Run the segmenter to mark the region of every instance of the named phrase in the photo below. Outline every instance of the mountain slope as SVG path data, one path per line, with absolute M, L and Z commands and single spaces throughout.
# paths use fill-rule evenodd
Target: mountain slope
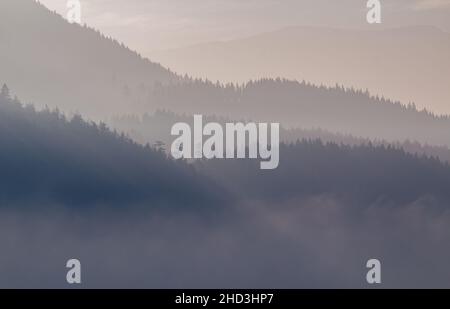
M 217 205 L 222 201 L 222 193 L 208 180 L 199 176 L 186 164 L 169 160 L 165 154 L 137 144 L 126 138 L 108 130 L 105 126 L 86 122 L 78 115 L 69 120 L 64 116 L 56 111 L 47 110 L 36 112 L 32 106 L 23 107 L 20 103 L 9 99 L 3 93 L 0 97 L 0 200 L 0 207 L 18 204 L 33 205 L 45 205 L 52 204 L 84 207 L 100 205 L 106 206 L 115 205 L 123 207 L 134 205 L 153 207 L 170 205 L 182 208 Z
M 290 202 L 295 205 L 304 199 L 315 197 L 327 197 L 341 202 L 348 207 L 354 206 L 361 209 L 384 205 L 399 207 L 416 203 L 425 203 L 447 209 L 450 198 L 450 166 L 434 158 L 420 157 L 392 147 L 366 145 L 352 146 L 341 146 L 335 143 L 323 143 L 319 140 L 280 145 L 280 164 L 277 169 L 269 171 L 260 171 L 257 161 L 241 160 L 206 160 L 197 162 L 197 168 L 208 176 L 219 181 L 226 189 L 242 198 L 263 202 L 272 202 L 275 207 L 281 204 Z
M 132 90 L 152 85 L 156 82 L 165 82 L 178 79 L 176 75 L 157 64 L 151 62 L 114 40 L 105 37 L 97 31 L 75 24 L 70 24 L 60 16 L 51 12 L 44 6 L 32 0 L 1 0 L 0 7 L 0 79 L 8 84 L 23 101 L 36 103 L 39 107 L 46 104 L 52 107 L 56 106 L 68 112 L 78 111 L 87 116 L 103 119 L 108 113 L 140 110 L 139 100 L 131 95 Z

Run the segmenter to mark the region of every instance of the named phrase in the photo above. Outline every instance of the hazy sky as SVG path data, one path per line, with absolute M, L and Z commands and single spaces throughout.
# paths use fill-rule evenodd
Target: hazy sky
M 366 0 L 203 0 L 81 0 L 82 8 L 82 21 L 122 41 L 145 55 L 149 51 L 180 47 L 203 42 L 232 39 L 295 25 L 315 25 L 337 27 L 362 28 L 368 26 L 365 20 Z M 433 25 L 450 32 L 450 0 L 382 0 L 383 12 L 383 27 L 389 27 L 405 25 Z M 39 0 L 44 4 L 66 17 L 67 11 L 66 6 L 67 0 Z

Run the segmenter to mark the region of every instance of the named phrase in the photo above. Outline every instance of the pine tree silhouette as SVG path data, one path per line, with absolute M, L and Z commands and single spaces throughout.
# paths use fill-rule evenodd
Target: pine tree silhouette
M 7 85 L 5 84 L 3 84 L 0 94 L 0 97 L 4 99 L 9 100 L 11 99 L 10 95 L 10 91 Z

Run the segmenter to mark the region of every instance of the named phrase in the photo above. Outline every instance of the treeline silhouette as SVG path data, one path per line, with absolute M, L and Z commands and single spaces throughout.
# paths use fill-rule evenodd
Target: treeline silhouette
M 32 105 L 23 106 L 17 99 L 12 99 L 7 86 L 3 86 L 0 97 L 0 205 L 5 206 L 17 204 L 31 205 L 58 204 L 82 207 L 96 205 L 115 205 L 119 206 L 140 205 L 151 207 L 173 205 L 184 208 L 219 205 L 225 198 L 221 191 L 209 180 L 197 174 L 192 167 L 183 162 L 175 162 L 167 158 L 165 153 L 138 144 L 124 135 L 109 130 L 105 124 L 88 123 L 78 115 L 68 118 L 57 110 L 36 111 Z
M 122 115 L 111 118 L 111 126 L 130 135 L 135 140 L 143 144 L 149 143 L 161 149 L 170 150 L 170 146 L 175 137 L 170 134 L 172 125 L 178 122 L 188 123 L 193 127 L 193 116 L 186 114 L 179 114 L 166 110 L 158 110 L 152 114 L 145 113 L 141 116 L 133 115 Z M 450 149 L 446 146 L 437 146 L 426 144 L 422 144 L 416 141 L 410 140 L 389 142 L 381 139 L 372 139 L 356 137 L 350 134 L 333 133 L 323 129 L 309 129 L 295 128 L 287 129 L 281 126 L 280 131 L 280 138 L 283 143 L 294 143 L 299 140 L 320 140 L 325 143 L 332 142 L 340 145 L 351 146 L 366 145 L 371 144 L 375 146 L 383 145 L 387 147 L 403 148 L 408 153 L 433 157 L 437 157 L 444 162 L 450 162 Z M 204 123 L 211 122 L 216 122 L 223 125 L 228 122 L 247 121 L 244 119 L 232 119 L 215 115 L 204 115 Z
M 412 103 L 406 105 L 376 96 L 372 96 L 366 91 L 344 88 L 338 85 L 333 88 L 323 86 L 319 87 L 308 83 L 282 79 L 263 79 L 256 81 L 251 81 L 242 85 L 214 83 L 199 79 L 190 79 L 186 75 L 182 82 L 163 84 L 156 84 L 155 89 L 149 92 L 149 103 L 180 113 L 218 114 L 236 119 L 241 118 L 258 121 L 281 122 L 285 127 L 320 128 L 328 131 L 354 135 L 360 137 L 390 141 L 414 140 L 423 143 L 450 146 L 450 121 L 449 116 L 438 116 L 426 110 L 420 110 Z
M 391 203 L 395 205 L 411 203 L 422 198 L 444 203 L 450 200 L 450 169 L 447 162 L 450 153 L 448 148 L 425 145 L 409 141 L 393 143 L 358 138 L 348 135 L 333 134 L 323 130 L 287 130 L 282 128 L 280 134 L 283 141 L 280 150 L 280 166 L 275 171 L 260 171 L 259 160 L 223 160 L 197 161 L 195 165 L 202 172 L 222 184 L 227 191 L 244 199 L 254 199 L 275 202 L 280 202 L 320 195 L 327 195 L 333 198 L 343 199 L 350 205 L 368 206 L 373 203 Z M 170 134 L 170 126 L 177 122 L 185 122 L 192 125 L 192 115 L 182 114 L 161 110 L 152 115 L 145 114 L 141 117 L 129 115 L 116 118 L 115 125 L 135 136 L 142 142 L 149 142 L 161 145 L 168 151 L 173 138 Z M 204 122 L 217 122 L 223 124 L 231 119 L 215 116 L 204 116 Z
M 443 163 L 437 158 L 408 153 L 403 149 L 392 146 L 366 144 L 350 146 L 317 140 L 305 140 L 280 145 L 280 166 L 274 171 L 264 171 L 259 169 L 259 160 L 221 160 L 197 161 L 192 165 L 182 161 L 173 162 L 161 151 L 137 144 L 125 135 L 109 130 L 105 124 L 87 123 L 78 114 L 69 119 L 57 110 L 36 111 L 31 105 L 24 106 L 16 99 L 12 99 L 8 89 L 5 85 L 0 92 L 0 205 L 22 204 L 61 204 L 81 207 L 92 205 L 109 205 L 126 206 L 140 204 L 149 206 L 170 205 L 177 209 L 205 206 L 214 209 L 229 202 L 248 199 L 279 203 L 287 201 L 324 195 L 343 200 L 352 205 L 367 206 L 378 203 L 406 204 L 422 199 L 443 204 L 450 202 L 450 169 L 447 163 Z
M 283 203 L 299 201 L 314 197 L 326 197 L 345 202 L 349 206 L 368 207 L 372 205 L 405 205 L 420 201 L 447 206 L 450 201 L 450 168 L 448 163 L 443 163 L 436 158 L 410 154 L 399 148 L 384 145 L 376 146 L 372 145 L 346 146 L 333 143 L 324 143 L 319 140 L 304 140 L 289 144 L 280 144 L 280 164 L 277 170 L 267 171 L 259 170 L 259 160 L 203 160 L 196 163 L 197 168 L 208 176 L 218 180 L 228 190 L 244 199 L 264 201 L 279 205 Z
M 270 32 L 223 42 L 210 42 L 168 51 L 152 52 L 151 55 L 166 65 L 199 77 L 207 76 L 212 80 L 234 81 L 245 82 L 251 79 L 266 77 L 283 77 L 299 80 L 305 79 L 317 85 L 325 84 L 331 86 L 337 82 L 360 89 L 368 88 L 386 97 L 396 98 L 405 103 L 414 102 L 421 106 L 429 106 L 448 113 L 448 103 L 450 99 L 448 88 L 450 72 L 450 33 L 430 25 L 409 25 L 397 27 L 388 26 L 383 29 L 338 29 L 330 27 L 300 26 L 288 27 Z

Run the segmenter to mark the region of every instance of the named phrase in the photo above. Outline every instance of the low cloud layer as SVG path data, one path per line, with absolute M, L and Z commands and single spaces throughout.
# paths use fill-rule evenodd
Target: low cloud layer
M 423 200 L 407 205 L 378 205 L 362 206 L 358 211 L 327 197 L 317 197 L 304 200 L 297 200 L 282 204 L 263 204 L 259 202 L 246 202 L 229 208 L 227 213 L 216 217 L 201 217 L 196 214 L 172 215 L 152 212 L 138 212 L 133 214 L 79 213 L 50 210 L 42 212 L 20 212 L 10 209 L 0 211 L 0 244 L 2 248 L 0 259 L 0 287 L 63 288 L 69 287 L 65 282 L 65 262 L 72 258 L 80 258 L 82 265 L 82 287 L 102 288 L 326 288 L 367 287 L 365 262 L 372 258 L 380 258 L 382 265 L 382 287 L 450 287 L 449 249 L 450 213 L 439 206 Z

